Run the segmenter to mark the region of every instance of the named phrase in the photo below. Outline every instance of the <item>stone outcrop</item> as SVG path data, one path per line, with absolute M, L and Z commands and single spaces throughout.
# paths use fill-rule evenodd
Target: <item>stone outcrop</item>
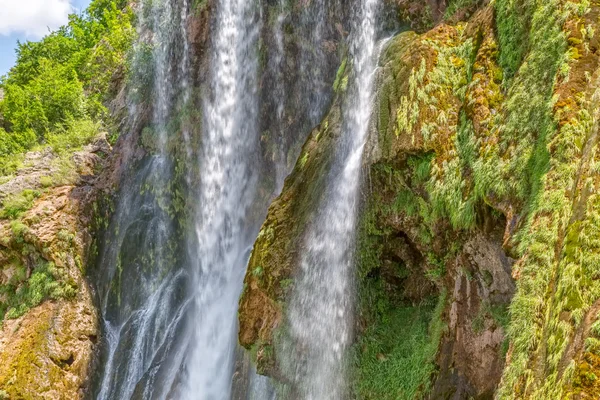
M 431 398 L 560 398 L 570 392 L 580 397 L 597 390 L 598 302 L 594 263 L 596 251 L 596 185 L 598 99 L 597 88 L 598 48 L 596 35 L 587 33 L 597 25 L 598 3 L 554 2 L 543 7 L 500 1 L 490 5 L 481 2 L 421 35 L 405 31 L 391 40 L 381 58 L 371 133 L 364 155 L 362 225 L 357 246 L 359 298 L 357 329 L 358 340 L 372 332 L 382 299 L 393 308 L 417 305 L 436 295 L 444 302 L 441 320 L 445 326 L 434 362 L 436 373 L 425 378 Z M 327 161 L 340 128 L 337 102 L 308 140 L 279 198 L 275 200 L 253 250 L 240 305 L 240 343 L 253 351 L 259 370 L 279 380 L 277 338 L 285 332 L 284 312 L 289 289 L 293 284 L 303 229 L 322 191 L 319 181 L 328 169 Z M 376 294 L 363 292 L 363 288 L 370 288 L 381 283 Z M 377 355 L 384 363 L 386 354 Z
M 88 383 L 90 366 L 99 332 L 98 314 L 85 275 L 86 263 L 93 258 L 93 235 L 101 217 L 96 211 L 96 200 L 105 194 L 97 183 L 101 181 L 95 175 L 103 168 L 112 149 L 104 137 L 100 137 L 91 144 L 69 155 L 60 168 L 60 157 L 49 148 L 25 155 L 25 168 L 20 169 L 13 178 L 2 185 L 5 212 L 24 190 L 37 192 L 30 204 L 21 207 L 18 214 L 11 214 L 0 220 L 0 285 L 2 292 L 0 299 L 3 320 L 0 332 L 0 393 L 11 398 L 75 399 L 83 397 Z

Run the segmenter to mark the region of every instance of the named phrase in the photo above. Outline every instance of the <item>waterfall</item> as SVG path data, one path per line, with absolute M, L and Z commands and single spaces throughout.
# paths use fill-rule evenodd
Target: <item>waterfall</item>
M 330 82 L 319 81 L 327 75 L 322 69 L 322 64 L 321 60 L 325 59 L 325 55 L 323 43 L 327 21 L 327 11 L 329 10 L 331 1 L 325 0 L 314 0 L 311 7 L 307 7 L 302 14 L 300 21 L 306 42 L 301 49 L 299 68 L 300 70 L 300 85 L 307 87 L 311 87 L 313 90 L 307 93 L 307 97 L 302 100 L 308 104 L 308 119 L 313 126 L 319 123 L 322 117 L 323 107 L 327 102 L 329 97 L 328 92 L 330 86 Z
M 177 134 L 168 129 L 173 115 L 189 100 L 189 65 L 186 27 L 189 9 L 188 0 L 156 0 L 139 8 L 139 29 L 142 42 L 138 44 L 133 66 L 141 74 L 152 71 L 149 85 L 152 91 L 150 126 L 145 129 L 149 140 L 154 143 L 154 148 L 122 186 L 116 211 L 108 230 L 110 237 L 101 248 L 98 261 L 99 275 L 97 279 L 103 323 L 103 345 L 101 357 L 101 368 L 93 390 L 97 399 L 127 399 L 138 393 L 146 398 L 157 396 L 169 387 L 168 379 L 156 384 L 155 380 L 160 379 L 161 368 L 154 368 L 159 363 L 165 364 L 168 357 L 175 359 L 182 356 L 181 346 L 176 337 L 185 313 L 186 272 L 176 254 L 183 250 L 173 243 L 179 228 L 167 211 L 173 198 L 166 190 L 174 179 L 174 163 L 168 150 L 172 142 L 179 140 Z M 137 116 L 139 111 L 135 101 L 130 101 L 130 115 Z M 144 58 L 144 49 L 151 49 L 151 59 Z M 149 77 L 139 76 L 143 81 Z
M 121 182 L 115 210 L 101 246 L 95 272 L 103 325 L 99 359 L 90 394 L 96 399 L 229 399 L 232 395 L 232 380 L 237 355 L 237 309 L 248 257 L 272 196 L 280 190 L 308 133 L 318 124 L 329 104 L 339 55 L 336 41 L 342 41 L 344 29 L 333 21 L 344 20 L 339 0 L 316 0 L 294 9 L 284 0 L 277 1 L 275 19 L 263 30 L 267 2 L 240 0 L 217 0 L 210 3 L 210 32 L 208 48 L 199 48 L 193 37 L 195 12 L 191 0 L 154 0 L 138 3 L 138 30 L 140 35 L 132 63 L 133 81 L 130 89 L 129 132 L 122 135 L 138 142 L 130 143 L 132 154 Z M 266 378 L 249 371 L 248 387 L 238 391 L 254 399 L 275 396 Z M 258 133 L 273 132 L 274 136 L 264 139 Z M 194 75 L 199 65 L 202 73 Z
M 274 146 L 269 153 L 274 169 L 274 193 L 279 193 L 287 176 L 293 168 L 308 133 L 320 123 L 330 105 L 333 93 L 332 85 L 342 52 L 339 45 L 344 42 L 344 36 L 347 11 L 341 4 L 340 0 L 314 0 L 298 2 L 291 2 L 287 0 L 261 1 L 265 23 L 261 41 L 267 62 L 266 67 L 261 72 L 261 98 L 260 131 L 267 136 Z
M 353 252 L 362 155 L 368 129 L 372 98 L 372 89 L 376 63 L 376 29 L 377 0 L 363 0 L 352 20 L 349 55 L 353 67 L 350 86 L 344 100 L 342 133 L 329 178 L 329 188 L 312 224 L 308 227 L 300 263 L 300 272 L 290 301 L 288 313 L 289 336 L 284 344 L 284 353 L 290 355 L 284 361 L 286 370 L 291 372 L 291 378 L 297 397 L 307 399 L 340 399 L 349 397 L 345 376 L 346 362 L 345 356 L 352 339 L 353 313 Z
M 288 172 L 288 167 L 286 145 L 285 146 L 284 114 L 286 103 L 286 98 L 283 65 L 285 55 L 283 29 L 283 25 L 286 15 L 284 0 L 279 0 L 277 7 L 277 17 L 272 29 L 275 45 L 274 54 L 269 65 L 269 71 L 271 76 L 274 81 L 272 97 L 275 108 L 275 119 L 274 123 L 278 138 L 277 145 L 275 180 L 276 191 L 280 191 L 283 186 L 284 180 Z
M 257 48 L 260 23 L 255 2 L 244 0 L 221 0 L 218 4 L 211 56 L 210 94 L 204 101 L 204 126 L 200 168 L 201 173 L 196 225 L 197 243 L 196 255 L 193 327 L 194 332 L 187 367 L 184 399 L 229 399 L 237 337 L 237 308 L 249 252 L 257 231 L 249 216 L 258 183 L 258 175 L 251 162 L 256 155 L 258 143 L 257 118 Z

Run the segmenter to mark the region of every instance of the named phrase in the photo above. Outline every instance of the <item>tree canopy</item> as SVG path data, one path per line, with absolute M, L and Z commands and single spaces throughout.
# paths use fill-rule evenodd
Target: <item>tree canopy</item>
M 134 14 L 125 0 L 93 0 L 85 12 L 70 15 L 68 24 L 49 34 L 38 42 L 29 41 L 18 43 L 16 64 L 0 81 L 0 86 L 5 96 L 0 102 L 0 174 L 5 173 L 7 161 L 11 156 L 28 150 L 37 144 L 46 143 L 51 135 L 59 135 L 70 125 L 82 120 L 104 123 L 108 117 L 104 103 L 111 91 L 111 83 L 116 73 L 126 73 L 129 50 L 135 34 L 133 26 Z

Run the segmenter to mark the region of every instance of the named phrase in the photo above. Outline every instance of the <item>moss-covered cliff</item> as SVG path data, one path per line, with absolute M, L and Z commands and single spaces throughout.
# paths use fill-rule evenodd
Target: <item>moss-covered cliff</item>
M 0 393 L 9 399 L 73 399 L 82 397 L 88 382 L 88 373 L 99 331 L 97 313 L 85 275 L 86 264 L 92 256 L 94 230 L 101 222 L 96 207 L 103 194 L 100 185 L 94 185 L 94 176 L 102 167 L 112 147 L 101 137 L 79 151 L 56 154 L 50 148 L 27 154 L 24 167 L 17 170 L 16 176 L 3 183 L 0 188 L 3 198 L 0 221 L 1 309 L 2 327 L 0 334 Z M 23 183 L 30 189 L 21 189 Z
M 85 12 L 70 16 L 68 24 L 39 41 L 18 43 L 16 64 L 0 81 L 0 399 L 76 399 L 85 397 L 96 344 L 100 335 L 98 314 L 86 273 L 96 251 L 95 234 L 105 224 L 112 192 L 117 185 L 127 150 L 122 142 L 114 154 L 110 142 L 115 142 L 126 108 L 123 97 L 123 89 L 128 71 L 127 55 L 135 35 L 133 27 L 134 13 L 125 0 L 94 0 Z
M 380 58 L 369 135 L 363 158 L 360 224 L 355 248 L 356 318 L 350 377 L 353 394 L 358 399 L 524 399 L 597 398 L 600 394 L 600 221 L 598 132 L 600 117 L 600 44 L 598 37 L 600 2 L 596 0 L 385 0 L 382 6 L 382 29 L 408 24 L 413 31 L 398 33 L 386 43 Z M 23 47 L 23 63 L 31 58 L 41 64 L 31 70 L 18 68 L 4 85 L 7 89 L 0 121 L 0 398 L 84 398 L 99 330 L 97 313 L 85 276 L 89 258 L 94 256 L 94 233 L 108 224 L 105 207 L 125 169 L 157 151 L 148 99 L 152 96 L 144 61 L 148 49 L 140 45 L 138 70 L 129 76 L 136 112 L 130 134 L 118 142 L 116 153 L 98 133 L 103 127 L 116 134 L 113 117 L 124 118 L 126 55 L 132 36 L 132 13 L 123 1 L 98 21 L 100 34 L 75 52 L 41 57 Z M 295 281 L 306 226 L 313 224 L 342 126 L 342 109 L 351 63 L 344 56 L 347 25 L 341 2 L 329 10 L 318 48 L 303 39 L 315 28 L 301 2 L 281 9 L 266 1 L 261 5 L 267 21 L 260 32 L 261 154 L 265 171 L 257 196 L 268 198 L 276 182 L 276 164 L 291 165 L 307 127 L 328 110 L 309 135 L 279 197 L 273 201 L 250 258 L 239 309 L 239 342 L 249 350 L 259 372 L 288 385 L 281 363 L 280 340 L 286 333 L 286 309 Z M 162 210 L 183 230 L 189 215 L 181 189 L 197 183 L 203 173 L 183 161 L 198 154 L 183 147 L 178 132 L 191 132 L 194 150 L 200 141 L 202 96 L 208 74 L 207 52 L 214 1 L 193 1 L 188 27 L 193 104 L 171 118 L 169 147 L 175 172 L 162 187 L 147 190 L 172 202 Z M 43 93 L 51 77 L 76 95 L 47 99 L 34 119 L 18 97 L 21 92 Z M 309 64 L 326 57 L 315 85 Z M 53 103 L 69 99 L 68 115 L 56 111 Z M 114 287 L 117 298 L 128 290 L 119 276 Z M 52 34 L 44 43 L 78 41 Z M 279 65 L 270 65 L 270 53 L 280 51 Z M 61 59 L 73 59 L 72 71 L 63 70 Z M 279 87 L 271 75 L 282 65 Z M 284 105 L 277 90 L 290 94 Z M 110 110 L 103 105 L 116 97 Z
M 357 276 L 359 300 L 354 382 L 358 398 L 560 398 L 570 395 L 592 395 L 596 392 L 598 287 L 596 280 L 596 162 L 598 107 L 598 45 L 595 35 L 600 7 L 596 2 L 496 0 L 490 4 L 467 2 L 466 22 L 453 12 L 445 13 L 446 22 L 422 34 L 402 33 L 391 40 L 381 57 L 376 100 L 372 116 L 372 130 L 364 157 L 362 224 L 357 245 Z M 301 234 L 316 200 L 339 127 L 335 102 L 329 115 L 310 137 L 280 197 L 274 202 L 253 251 L 240 304 L 240 342 L 255 352 L 259 370 L 278 378 L 277 337 L 286 331 L 281 316 L 294 278 Z

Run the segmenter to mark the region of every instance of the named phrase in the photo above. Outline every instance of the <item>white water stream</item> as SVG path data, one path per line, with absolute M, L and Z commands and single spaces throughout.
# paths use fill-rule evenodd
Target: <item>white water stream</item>
M 289 341 L 286 353 L 292 354 L 287 370 L 292 370 L 295 395 L 300 398 L 313 400 L 349 398 L 346 374 L 346 352 L 351 343 L 353 331 L 353 253 L 357 216 L 361 161 L 368 130 L 372 99 L 374 74 L 377 60 L 376 29 L 377 0 L 362 0 L 353 19 L 349 54 L 352 64 L 351 82 L 343 106 L 343 119 L 342 132 L 329 179 L 329 188 L 312 224 L 308 228 L 301 260 L 301 268 L 289 306 L 288 316 L 289 326 Z
M 194 338 L 191 342 L 191 353 L 187 363 L 187 381 L 184 386 L 185 399 L 229 399 L 237 337 L 237 309 L 249 251 L 254 239 L 248 224 L 250 208 L 254 199 L 258 176 L 251 164 L 257 150 L 258 138 L 256 126 L 258 103 L 256 86 L 259 21 L 257 17 L 254 2 L 245 0 L 221 0 L 218 4 L 211 58 L 210 95 L 205 99 L 203 140 L 200 164 L 201 180 L 196 223 L 198 264 L 195 279 L 195 309 L 193 319 Z
M 258 0 L 218 0 L 213 3 L 208 85 L 203 88 L 202 147 L 197 165 L 200 177 L 187 176 L 187 182 L 197 194 L 192 231 L 186 265 L 176 264 L 171 247 L 175 234 L 173 223 L 150 194 L 155 190 L 158 197 L 169 184 L 174 166 L 169 144 L 174 140 L 185 140 L 188 160 L 192 155 L 189 132 L 170 132 L 168 123 L 192 100 L 190 47 L 187 30 L 191 9 L 190 0 L 153 0 L 139 16 L 152 49 L 152 100 L 152 128 L 156 136 L 157 150 L 138 171 L 143 189 L 127 187 L 114 218 L 115 240 L 101 258 L 111 265 L 109 284 L 102 296 L 106 354 L 96 392 L 98 399 L 171 398 L 201 400 L 231 399 L 237 337 L 237 308 L 249 253 L 258 227 L 256 223 L 267 204 L 254 208 L 260 181 L 259 104 L 258 86 L 260 17 Z M 368 129 L 376 55 L 375 30 L 377 0 L 362 0 L 356 9 L 351 29 L 350 56 L 353 71 L 344 103 L 344 121 L 325 200 L 317 212 L 316 223 L 308 227 L 299 278 L 289 308 L 290 334 L 296 354 L 294 379 L 301 399 L 346 399 L 345 354 L 352 338 L 353 271 L 352 256 L 362 153 Z M 326 73 L 323 40 L 332 9 L 329 0 L 316 0 L 303 11 L 300 24 L 307 33 L 298 63 L 300 77 L 297 89 L 306 103 L 308 125 L 317 125 L 330 99 L 327 90 L 323 90 Z M 272 28 L 275 51 L 272 62 L 276 96 L 286 96 L 285 20 L 289 15 L 283 0 L 278 1 L 278 18 Z M 253 399 L 274 396 L 265 379 L 252 378 L 249 396 Z M 280 187 L 288 170 L 287 145 L 280 145 L 275 186 Z M 284 127 L 286 102 L 282 101 L 274 111 L 280 136 L 291 134 Z
M 137 172 L 139 188 L 125 190 L 111 227 L 114 234 L 112 241 L 100 258 L 111 286 L 101 299 L 106 347 L 106 356 L 96 398 L 100 400 L 125 399 L 132 397 L 141 379 L 153 380 L 148 374 L 160 351 L 170 347 L 170 341 L 183 315 L 183 308 L 177 295 L 185 283 L 182 271 L 175 269 L 169 261 L 168 243 L 173 235 L 173 225 L 149 193 L 154 189 L 165 186 L 171 178 L 171 166 L 167 149 L 169 138 L 167 125 L 178 95 L 187 93 L 189 84 L 187 52 L 188 48 L 186 27 L 189 8 L 188 0 L 156 0 L 140 8 L 139 17 L 140 35 L 146 35 L 144 44 L 153 48 L 151 60 L 153 74 L 152 121 L 157 150 Z M 181 68 L 172 70 L 174 49 L 180 49 L 182 54 Z M 144 258 L 139 258 L 132 246 L 142 246 L 145 250 Z M 129 113 L 136 116 L 138 105 L 131 103 Z M 139 68 L 142 61 L 134 58 L 133 68 Z M 152 387 L 146 387 L 143 392 L 149 397 L 152 392 Z M 128 287 L 134 281 L 137 290 Z M 173 80 L 181 85 L 172 85 Z

